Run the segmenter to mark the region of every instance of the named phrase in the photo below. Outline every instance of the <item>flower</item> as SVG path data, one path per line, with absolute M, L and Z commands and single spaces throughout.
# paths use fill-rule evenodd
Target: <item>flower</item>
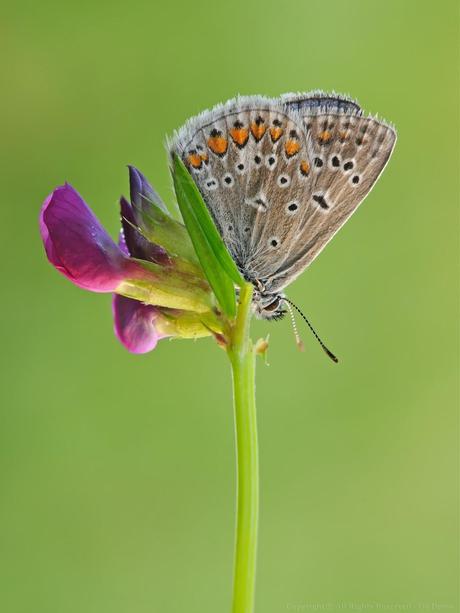
M 144 176 L 135 167 L 129 167 L 130 181 L 130 203 L 123 196 L 120 201 L 122 227 L 118 243 L 114 242 L 76 190 L 68 184 L 58 187 L 47 197 L 42 206 L 39 221 L 41 234 L 48 260 L 64 275 L 76 285 L 90 291 L 115 293 L 112 304 L 116 337 L 133 353 L 144 353 L 153 349 L 159 340 L 168 336 L 190 338 L 221 334 L 222 326 L 214 304 L 214 297 L 198 263 L 191 243 L 184 226 L 170 217 L 166 207 Z

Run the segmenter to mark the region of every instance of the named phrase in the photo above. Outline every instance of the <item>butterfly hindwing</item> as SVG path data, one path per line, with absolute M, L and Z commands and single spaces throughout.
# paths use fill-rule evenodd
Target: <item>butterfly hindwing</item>
M 296 111 L 302 116 L 311 115 L 317 113 L 333 113 L 331 114 L 345 113 L 358 115 L 362 115 L 362 110 L 357 102 L 350 97 L 338 94 L 328 94 L 318 90 L 312 91 L 313 92 L 295 94 L 291 93 L 282 95 L 281 100 L 284 106 L 290 111 Z

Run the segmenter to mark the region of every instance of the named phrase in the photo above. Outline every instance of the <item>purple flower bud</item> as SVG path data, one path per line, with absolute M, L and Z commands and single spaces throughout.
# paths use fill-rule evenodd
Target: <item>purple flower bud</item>
M 145 305 L 135 300 L 118 295 L 114 295 L 112 306 L 113 310 L 114 324 L 114 330 L 117 337 L 120 341 L 130 352 L 139 354 L 148 352 L 154 349 L 159 339 L 164 338 L 165 334 L 160 334 L 155 327 L 155 321 L 161 315 L 161 311 L 156 307 L 149 305 Z

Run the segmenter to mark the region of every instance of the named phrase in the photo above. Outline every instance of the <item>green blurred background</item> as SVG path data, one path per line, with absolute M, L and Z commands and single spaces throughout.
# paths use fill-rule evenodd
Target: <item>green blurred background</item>
M 396 123 L 400 138 L 390 164 L 366 203 L 290 291 L 291 298 L 302 306 L 341 361 L 338 367 L 327 360 L 307 330 L 302 330 L 307 352 L 297 353 L 289 322 L 255 324 L 255 337 L 270 333 L 269 367 L 259 364 L 257 387 L 261 458 L 261 506 L 256 612 L 369 610 L 456 611 L 456 507 L 457 303 L 458 13 L 456 1 L 344 1 L 128 2 L 3 2 L 0 21 L 1 109 L 2 263 L 0 481 L 0 611 L 7 613 L 212 613 L 229 611 L 233 546 L 235 470 L 230 374 L 225 356 L 211 340 L 162 342 L 153 354 L 133 357 L 119 345 L 112 332 L 109 296 L 87 293 L 71 285 L 46 263 L 37 227 L 39 205 L 54 186 L 68 180 L 81 192 L 114 236 L 118 228 L 117 198 L 128 191 L 126 163 L 136 164 L 170 204 L 173 200 L 163 143 L 165 135 L 199 111 L 238 93 L 275 94 L 319 88 L 351 93 L 368 109 Z

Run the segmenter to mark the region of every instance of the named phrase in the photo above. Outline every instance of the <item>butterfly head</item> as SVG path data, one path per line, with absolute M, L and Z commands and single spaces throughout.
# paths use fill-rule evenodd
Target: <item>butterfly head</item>
M 264 293 L 256 289 L 253 296 L 253 307 L 255 315 L 260 319 L 271 320 L 277 320 L 282 318 L 286 315 L 286 310 L 283 306 L 283 294 Z
M 331 360 L 337 363 L 338 359 L 326 346 L 316 332 L 309 321 L 299 307 L 295 304 L 282 293 L 271 293 L 267 291 L 264 285 L 259 279 L 254 282 L 253 307 L 256 317 L 267 320 L 277 320 L 283 318 L 287 312 L 289 312 L 297 344 L 300 350 L 303 350 L 303 343 L 299 335 L 294 316 L 293 308 L 297 311 L 304 320 L 310 329 L 322 348 Z

